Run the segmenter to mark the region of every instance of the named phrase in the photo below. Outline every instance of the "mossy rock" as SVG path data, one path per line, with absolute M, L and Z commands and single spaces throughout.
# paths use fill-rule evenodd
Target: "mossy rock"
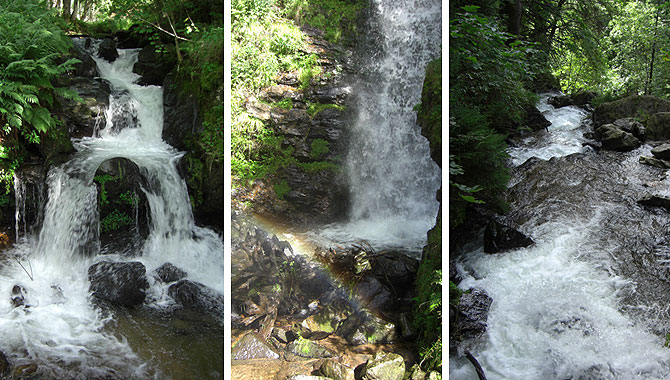
M 421 134 L 429 140 L 431 157 L 437 164 L 441 166 L 441 155 L 442 151 L 441 144 L 442 132 L 441 128 L 442 112 L 442 86 L 441 57 L 430 62 L 427 67 L 421 98 L 421 103 L 418 107 L 417 122 L 421 127 Z
M 661 112 L 670 112 L 670 101 L 651 96 L 643 95 L 636 95 L 601 104 L 597 106 L 594 112 L 594 122 L 596 126 L 600 126 L 604 124 L 610 124 L 619 119 L 631 117 L 638 119 L 644 123 L 649 119 L 651 115 Z

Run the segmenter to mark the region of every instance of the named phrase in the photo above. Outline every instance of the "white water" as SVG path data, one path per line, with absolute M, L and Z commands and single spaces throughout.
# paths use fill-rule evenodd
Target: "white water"
M 15 363 L 37 363 L 41 371 L 60 377 L 88 379 L 98 374 L 114 374 L 128 379 L 166 376 L 148 368 L 132 351 L 126 342 L 103 332 L 104 325 L 110 322 L 92 305 L 87 276 L 87 267 L 100 260 L 124 261 L 135 260 L 145 264 L 151 287 L 144 305 L 156 308 L 168 307 L 175 304 L 167 295 L 167 285 L 157 284 L 149 274 L 164 262 L 170 262 L 187 271 L 189 279 L 203 283 L 219 292 L 223 292 L 223 239 L 213 231 L 195 226 L 185 183 L 178 174 L 176 164 L 181 154 L 161 140 L 163 114 L 162 88 L 154 86 L 139 86 L 133 83 L 139 77 L 131 72 L 138 50 L 121 50 L 119 58 L 112 64 L 96 59 L 102 77 L 111 82 L 113 94 L 107 116 L 107 125 L 96 136 L 74 141 L 77 152 L 70 161 L 48 172 L 48 194 L 43 225 L 38 237 L 17 233 L 23 240 L 9 253 L 16 256 L 34 277 L 33 282 L 16 261 L 0 269 L 0 293 L 7 301 L 12 288 L 17 283 L 26 288 L 28 308 L 12 308 L 8 301 L 0 303 L 0 349 Z M 96 188 L 92 181 L 98 166 L 107 159 L 124 157 L 136 163 L 150 185 L 145 190 L 151 212 L 150 234 L 137 257 L 127 258 L 114 254 L 99 257 L 98 225 L 99 221 L 96 200 Z
M 377 248 L 401 248 L 420 251 L 426 240 L 426 232 L 434 225 L 439 206 L 435 197 L 441 181 L 440 168 L 430 159 L 428 142 L 420 133 L 413 107 L 419 103 L 427 63 L 441 53 L 441 3 L 437 1 L 408 0 L 391 2 L 376 0 L 372 2 L 371 31 L 368 35 L 375 35 L 372 47 L 365 52 L 367 59 L 361 65 L 365 70 L 355 88 L 358 113 L 352 127 L 346 164 L 352 203 L 348 222 L 329 225 L 318 233 L 318 238 L 344 243 L 365 239 Z
M 620 205 L 597 201 L 595 196 L 588 207 L 591 211 L 584 216 L 568 215 L 526 229 L 536 242 L 535 246 L 493 255 L 485 254 L 480 247 L 464 254 L 465 260 L 458 266 L 465 279 L 458 286 L 463 289 L 477 287 L 485 290 L 493 300 L 488 315 L 486 334 L 476 343 L 470 342 L 470 349 L 482 366 L 489 380 L 540 379 L 627 380 L 632 379 L 658 380 L 670 378 L 670 350 L 664 347 L 664 338 L 651 332 L 650 322 L 622 310 L 628 310 L 622 298 L 635 295 L 638 284 L 615 273 L 616 266 L 612 257 L 617 242 L 610 244 L 594 238 L 621 208 L 633 207 L 619 197 Z M 477 376 L 471 364 L 462 358 L 450 358 L 449 375 L 451 380 L 476 380 Z M 621 157 L 620 176 L 628 172 L 644 170 L 637 161 L 639 155 L 648 152 L 649 146 Z M 546 117 L 555 120 L 555 112 L 562 112 L 561 118 L 572 119 L 580 115 L 565 115 L 562 110 L 551 109 Z M 582 133 L 575 133 L 572 142 L 579 141 Z M 535 146 L 536 151 L 542 156 L 542 146 Z M 555 144 L 549 141 L 546 150 L 554 148 Z M 631 175 L 631 185 L 636 179 Z M 593 189 L 600 192 L 608 189 Z
M 535 157 L 547 160 L 553 157 L 560 157 L 576 153 L 582 153 L 585 149 L 581 144 L 587 140 L 583 137 L 584 127 L 584 121 L 588 113 L 577 106 L 567 106 L 556 109 L 546 101 L 551 97 L 560 93 L 546 93 L 540 95 L 537 107 L 551 124 L 546 131 L 539 131 L 524 139 L 521 146 L 508 148 L 514 166 L 520 165 L 530 158 Z

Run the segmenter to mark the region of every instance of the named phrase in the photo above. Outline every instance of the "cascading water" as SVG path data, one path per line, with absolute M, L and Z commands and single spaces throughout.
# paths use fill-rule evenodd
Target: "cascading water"
M 360 65 L 363 69 L 355 87 L 357 113 L 350 134 L 346 168 L 349 178 L 351 205 L 348 223 L 330 225 L 319 232 L 320 236 L 342 243 L 365 239 L 378 248 L 397 248 L 420 251 L 426 239 L 426 232 L 434 225 L 439 205 L 434 196 L 441 183 L 440 168 L 430 159 L 428 142 L 420 133 L 413 107 L 420 102 L 421 91 L 427 63 L 441 53 L 441 2 L 432 0 L 381 1 L 375 0 L 371 5 L 368 38 L 363 44 Z
M 170 375 L 157 369 L 134 353 L 125 337 L 107 332 L 106 325 L 117 323 L 92 305 L 87 276 L 88 266 L 103 259 L 114 261 L 141 261 L 149 273 L 167 261 L 189 272 L 188 279 L 199 282 L 219 292 L 223 293 L 223 239 L 212 231 L 194 224 L 186 185 L 177 172 L 176 164 L 182 155 L 161 140 L 163 113 L 162 88 L 155 86 L 140 86 L 133 83 L 140 77 L 131 71 L 138 54 L 136 50 L 119 50 L 119 57 L 113 64 L 94 57 L 102 78 L 110 82 L 112 90 L 106 126 L 94 135 L 73 142 L 77 151 L 68 163 L 51 169 L 47 177 L 48 193 L 42 228 L 38 236 L 24 235 L 12 252 L 35 280 L 30 279 L 18 263 L 2 267 L 0 275 L 0 294 L 9 294 L 16 283 L 26 288 L 28 308 L 12 308 L 9 302 L 0 303 L 0 349 L 15 363 L 36 363 L 42 374 L 58 378 L 86 379 L 111 376 L 129 379 L 166 378 Z M 100 223 L 96 201 L 97 191 L 93 181 L 96 170 L 104 161 L 119 157 L 129 159 L 138 166 L 148 185 L 144 189 L 151 211 L 149 236 L 132 259 L 113 253 L 101 257 L 98 233 Z M 167 295 L 167 287 L 148 276 L 150 286 L 144 306 L 160 311 L 175 305 Z M 164 355 L 164 350 L 157 346 L 150 355 L 154 357 Z
M 487 379 L 580 379 L 584 380 L 667 379 L 670 372 L 670 351 L 664 346 L 665 336 L 670 331 L 668 251 L 667 235 L 670 216 L 665 210 L 642 207 L 636 203 L 645 194 L 668 194 L 670 183 L 661 170 L 640 164 L 639 157 L 650 153 L 649 144 L 629 153 L 581 151 L 568 148 L 558 153 L 556 139 L 548 138 L 541 145 L 532 139 L 531 146 L 520 146 L 511 151 L 514 162 L 512 184 L 509 190 L 510 210 L 508 217 L 520 224 L 520 229 L 537 241 L 534 246 L 492 255 L 484 253 L 480 242 L 473 242 L 459 258 L 456 266 L 463 279 L 459 286 L 463 289 L 474 287 L 484 289 L 493 300 L 488 315 L 486 334 L 474 342 L 463 342 L 483 366 Z M 559 130 L 566 120 L 574 120 L 558 134 L 572 129 L 571 136 L 561 142 L 564 147 L 580 147 L 583 137 L 579 127 L 585 112 L 573 107 L 557 109 L 544 109 L 548 119 L 554 122 L 546 134 Z M 474 380 L 478 378 L 472 365 L 461 354 L 450 358 L 450 379 Z M 536 152 L 535 159 L 525 156 L 531 151 Z

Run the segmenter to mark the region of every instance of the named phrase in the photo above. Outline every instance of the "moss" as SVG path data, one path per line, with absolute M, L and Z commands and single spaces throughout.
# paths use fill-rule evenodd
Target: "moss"
M 342 168 L 340 166 L 334 163 L 326 161 L 318 161 L 314 162 L 302 162 L 297 164 L 301 169 L 308 173 L 313 173 L 321 171 L 338 171 Z
M 312 142 L 311 147 L 310 156 L 315 159 L 317 159 L 326 154 L 329 152 L 329 142 L 325 140 L 321 139 L 316 139 Z
M 357 20 L 361 10 L 365 8 L 367 2 L 360 0 L 347 1 L 337 0 L 289 0 L 284 2 L 285 6 L 285 14 L 290 18 L 303 25 L 307 25 L 324 31 L 326 40 L 336 43 L 344 41 L 346 42 L 351 41 L 357 37 L 358 33 L 356 20 Z
M 276 194 L 279 199 L 284 199 L 284 196 L 288 194 L 291 190 L 291 189 L 286 180 L 282 180 L 279 184 L 274 184 L 274 189 Z
M 124 226 L 133 224 L 133 219 L 126 214 L 117 210 L 113 210 L 110 214 L 107 215 L 104 219 L 100 221 L 100 228 L 101 232 L 108 232 L 117 230 Z
M 311 103 L 308 103 L 307 112 L 310 117 L 313 117 L 320 112 L 326 109 L 336 109 L 340 111 L 343 111 L 345 107 L 340 105 L 334 104 Z
M 105 184 L 110 181 L 115 181 L 119 179 L 118 177 L 105 174 L 103 175 L 99 175 L 94 177 L 94 181 L 100 184 L 100 204 L 103 206 L 110 204 L 108 197 L 106 189 Z
M 431 153 L 431 157 L 439 164 L 441 163 L 442 113 L 442 86 L 441 57 L 430 62 L 426 69 L 426 74 L 422 91 L 421 102 L 414 108 L 417 112 L 417 122 L 422 128 L 421 132 L 429 141 Z

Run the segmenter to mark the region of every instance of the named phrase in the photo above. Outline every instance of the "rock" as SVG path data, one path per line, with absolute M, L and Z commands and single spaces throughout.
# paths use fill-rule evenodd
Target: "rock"
M 399 324 L 401 333 L 401 337 L 406 341 L 413 341 L 417 336 L 417 331 L 413 328 L 411 316 L 408 312 L 404 312 L 399 314 Z
M 110 38 L 105 38 L 100 44 L 98 50 L 98 56 L 110 62 L 114 62 L 119 56 L 114 40 Z
M 25 290 L 22 286 L 18 285 L 16 285 L 12 288 L 11 297 L 11 302 L 13 307 L 17 307 L 25 305 Z
M 145 298 L 145 290 L 149 286 L 146 276 L 146 268 L 141 262 L 117 262 L 101 261 L 88 268 L 88 276 L 90 283 L 90 289 L 93 293 L 93 297 L 125 306 L 135 306 L 143 303 Z
M 442 378 L 441 374 L 440 373 L 435 371 L 431 371 L 426 378 L 426 380 L 441 380 Z
M 572 101 L 573 99 L 573 104 L 579 106 L 584 106 L 591 103 L 594 98 L 596 97 L 596 93 L 592 91 L 580 91 L 576 93 L 571 95 Z
M 200 283 L 187 280 L 181 280 L 168 288 L 168 295 L 185 308 L 205 312 L 209 312 L 222 315 L 224 300 L 222 295 Z
M 154 46 L 148 45 L 143 47 L 138 54 L 138 60 L 133 67 L 133 72 L 141 76 L 137 83 L 141 85 L 152 85 L 161 86 L 169 72 L 173 69 L 174 65 L 173 63 L 168 61 L 160 54 L 156 52 Z
M 547 129 L 551 124 L 541 112 L 535 106 L 531 106 L 525 110 L 526 114 L 523 124 L 529 128 L 533 131 L 537 131 Z
M 332 359 L 325 359 L 319 369 L 320 373 L 324 376 L 331 379 L 336 380 L 354 380 L 354 370 Z
M 349 316 L 336 331 L 336 335 L 343 337 L 351 345 L 373 344 L 394 343 L 398 340 L 396 331 L 396 327 L 394 323 L 386 321 L 364 310 L 356 314 Z
M 45 185 L 47 168 L 41 164 L 23 163 L 15 172 L 14 176 L 16 196 L 16 205 L 15 224 L 19 238 L 39 233 L 44 217 L 44 209 L 48 195 L 47 190 Z
M 670 144 L 663 144 L 652 149 L 651 152 L 653 155 L 655 157 L 662 160 L 670 160 Z
M 111 90 L 106 80 L 81 77 L 67 78 L 60 85 L 65 86 L 69 89 L 74 91 L 85 101 L 82 103 L 69 99 L 62 99 L 59 106 L 55 112 L 58 116 L 66 125 L 69 137 L 73 138 L 92 137 L 95 131 L 104 127 L 106 123 L 105 111 L 108 109 Z
M 405 373 L 405 364 L 402 356 L 393 353 L 379 352 L 371 359 L 367 361 L 362 372 L 362 379 L 367 380 L 402 380 Z
M 670 198 L 657 195 L 648 195 L 637 201 L 639 202 L 637 203 L 644 206 L 657 207 L 661 207 L 666 209 L 670 211 Z
M 232 360 L 263 359 L 279 359 L 280 355 L 261 337 L 254 333 L 248 333 L 243 337 L 232 347 L 231 352 Z
M 177 281 L 182 279 L 186 277 L 187 273 L 169 262 L 168 261 L 155 270 L 155 275 L 161 282 L 165 283 L 169 283 Z
M 670 139 L 670 110 L 664 112 L 658 112 L 651 115 L 647 118 L 646 123 L 646 127 L 648 138 L 652 140 L 666 140 Z
M 335 356 L 335 352 L 307 339 L 300 338 L 289 343 L 286 347 L 285 351 L 287 360 L 292 361 L 299 360 L 302 358 L 329 358 Z
M 385 282 L 395 288 L 409 286 L 413 284 L 415 280 L 419 265 L 419 261 L 401 253 L 395 252 L 383 252 L 378 256 L 371 260 L 372 270 L 372 274 L 380 280 Z
M 292 331 L 277 327 L 274 327 L 271 336 L 276 339 L 281 343 L 289 343 L 294 340 L 297 339 L 297 335 L 292 332 Z
M 309 375 L 295 375 L 287 378 L 285 379 L 290 380 L 333 380 L 331 379 L 326 377 Z
M 640 156 L 639 161 L 640 163 L 652 166 L 663 169 L 670 169 L 670 162 L 662 160 L 657 158 L 644 156 Z
M 417 363 L 413 365 L 409 372 L 410 372 L 410 375 L 409 380 L 425 380 L 426 374 Z
M 184 94 L 176 84 L 174 72 L 170 72 L 165 78 L 162 83 L 163 87 L 163 101 L 164 115 L 162 136 L 163 140 L 178 150 L 183 151 L 189 150 L 186 144 L 186 137 L 202 131 L 202 125 L 197 104 L 197 100 L 194 95 L 185 93 Z
M 26 364 L 17 366 L 13 371 L 11 379 L 32 380 L 36 380 L 40 378 L 35 377 L 38 370 L 37 364 L 32 363 L 30 364 Z
M 337 307 L 329 305 L 320 310 L 319 312 L 310 316 L 301 323 L 302 326 L 313 332 L 321 331 L 331 333 L 335 331 L 340 325 L 350 314 L 349 310 L 345 310 Z
M 481 335 L 486 331 L 487 325 L 488 310 L 493 300 L 482 290 L 474 288 L 469 292 L 462 293 L 459 303 L 457 321 L 455 329 L 463 340 Z
M 613 124 L 624 131 L 630 133 L 637 138 L 642 141 L 644 141 L 646 137 L 646 128 L 638 121 L 633 118 L 624 118 L 615 120 Z
M 0 376 L 5 376 L 9 373 L 10 369 L 10 365 L 8 360 L 4 353 L 0 350 Z
M 606 124 L 596 129 L 596 134 L 601 136 L 602 149 L 626 152 L 638 148 L 641 144 L 640 140 L 635 137 L 631 133 L 627 132 L 613 124 Z
M 354 296 L 364 305 L 368 308 L 374 310 L 393 310 L 395 307 L 395 297 L 392 291 L 390 290 L 375 277 L 370 276 L 366 276 L 355 284 L 353 291 Z
M 494 220 L 494 221 L 489 222 L 484 231 L 484 251 L 487 253 L 495 253 L 517 248 L 526 247 L 535 244 L 533 240 L 515 229 L 511 227 Z
M 70 54 L 81 61 L 74 65 L 74 76 L 93 78 L 99 75 L 96 64 L 90 54 L 77 44 L 75 43 L 71 49 Z M 87 38 L 87 42 L 90 43 L 90 38 Z
M 559 108 L 575 104 L 573 100 L 570 96 L 566 95 L 559 95 L 557 96 L 551 97 L 548 99 L 548 103 L 556 108 Z
M 603 103 L 597 106 L 594 112 L 594 126 L 600 126 L 604 124 L 612 123 L 617 119 L 633 117 L 646 117 L 661 112 L 670 112 L 670 101 L 651 96 L 641 95 L 633 95 L 625 98 L 610 102 Z M 646 122 L 648 138 L 652 139 L 657 138 L 650 127 L 649 120 Z

